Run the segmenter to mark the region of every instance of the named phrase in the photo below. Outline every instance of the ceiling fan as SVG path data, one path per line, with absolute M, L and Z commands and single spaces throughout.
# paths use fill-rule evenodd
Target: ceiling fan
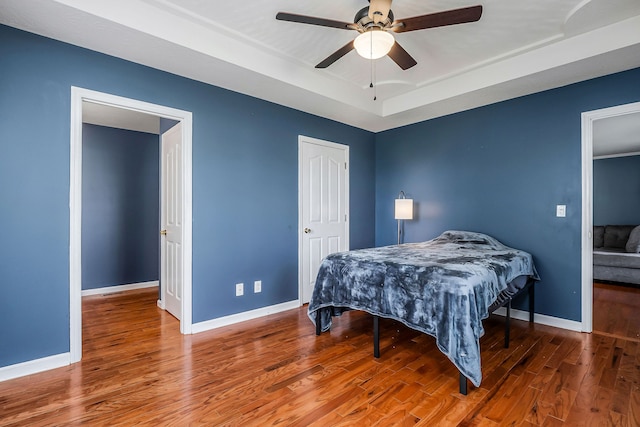
M 314 68 L 326 68 L 355 48 L 361 56 L 370 59 L 375 59 L 387 55 L 399 66 L 404 70 L 408 69 L 417 64 L 414 58 L 395 41 L 392 33 L 399 33 L 478 21 L 482 14 L 482 6 L 480 5 L 444 11 L 403 19 L 395 20 L 391 7 L 392 0 L 369 0 L 370 5 L 357 12 L 353 23 L 344 22 L 321 18 L 281 12 L 276 15 L 276 19 L 280 20 L 348 30 L 358 31 L 360 35 L 342 47 L 318 64 Z

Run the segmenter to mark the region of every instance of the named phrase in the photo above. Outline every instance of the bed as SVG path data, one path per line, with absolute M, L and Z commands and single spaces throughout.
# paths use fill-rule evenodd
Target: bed
M 451 230 L 430 241 L 335 253 L 326 257 L 321 264 L 307 312 L 318 334 L 330 329 L 333 316 L 338 316 L 347 310 L 361 310 L 374 315 L 374 356 L 379 357 L 378 334 L 378 317 L 394 319 L 411 328 L 435 337 L 438 347 L 460 371 L 460 392 L 466 394 L 467 378 L 478 388 L 482 378 L 479 338 L 485 333 L 481 322 L 496 308 L 507 305 L 510 310 L 511 300 L 526 289 L 530 289 L 530 321 L 533 315 L 533 285 L 539 278 L 530 253 L 505 246 L 494 238 L 482 233 Z

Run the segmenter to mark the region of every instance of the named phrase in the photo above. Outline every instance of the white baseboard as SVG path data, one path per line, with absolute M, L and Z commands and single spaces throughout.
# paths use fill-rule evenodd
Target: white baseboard
M 0 368 L 0 382 L 20 377 L 37 373 L 48 370 L 70 365 L 70 353 L 64 353 L 62 354 L 55 355 L 20 363 Z
M 192 333 L 202 332 L 230 325 L 276 313 L 300 307 L 300 304 L 298 300 L 288 302 L 245 312 L 201 322 L 192 325 Z M 582 332 L 582 326 L 581 322 L 574 321 L 535 313 L 533 322 L 545 325 L 573 331 Z M 511 317 L 514 319 L 529 321 L 529 312 L 523 310 L 511 309 Z M 506 308 L 502 307 L 493 312 L 498 315 L 506 316 Z
M 545 325 L 578 332 L 582 332 L 582 323 L 580 322 L 564 319 L 551 316 L 534 313 L 534 323 L 539 323 Z M 529 321 L 529 311 L 515 309 L 511 309 L 511 317 L 514 319 Z M 506 316 L 506 307 L 502 307 L 493 312 L 498 315 Z
M 192 325 L 192 333 L 198 333 L 246 321 L 292 309 L 299 308 L 300 304 L 299 300 L 295 300 L 287 302 L 257 309 L 236 314 L 222 317 L 201 322 Z
M 159 287 L 159 281 L 150 281 L 148 282 L 133 283 L 131 284 L 117 285 L 99 288 L 93 289 L 82 290 L 81 295 L 84 296 L 115 293 L 124 291 L 154 287 Z

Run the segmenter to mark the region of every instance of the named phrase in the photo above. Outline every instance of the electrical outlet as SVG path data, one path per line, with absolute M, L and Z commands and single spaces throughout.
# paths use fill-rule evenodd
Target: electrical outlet
M 258 280 L 254 281 L 254 293 L 260 293 L 261 291 L 261 287 L 262 285 L 261 280 Z
M 236 286 L 236 296 L 242 296 L 244 293 L 244 287 L 243 283 L 237 283 Z

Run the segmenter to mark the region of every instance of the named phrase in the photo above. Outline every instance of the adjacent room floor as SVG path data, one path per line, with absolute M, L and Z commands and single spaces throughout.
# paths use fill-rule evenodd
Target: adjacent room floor
M 593 332 L 597 333 L 640 341 L 640 286 L 606 283 L 594 283 Z

